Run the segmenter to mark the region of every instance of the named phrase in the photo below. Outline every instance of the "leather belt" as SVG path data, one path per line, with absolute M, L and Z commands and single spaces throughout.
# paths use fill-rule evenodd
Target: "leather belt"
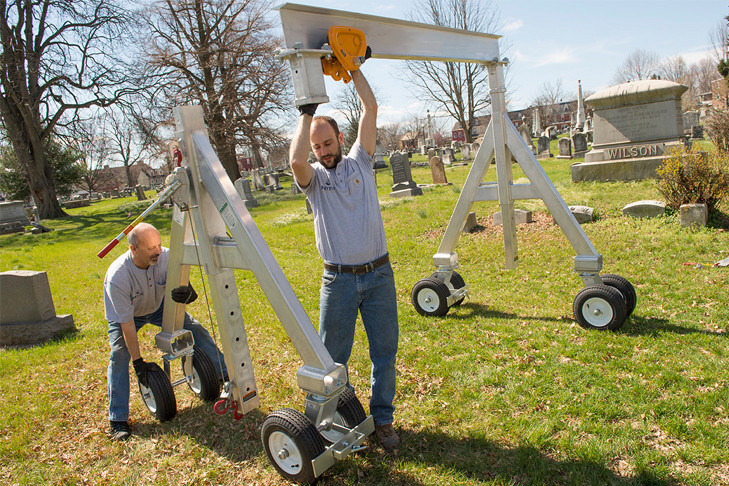
M 384 256 L 371 262 L 360 265 L 341 265 L 325 263 L 324 264 L 325 269 L 332 272 L 343 273 L 350 273 L 355 275 L 359 275 L 367 273 L 389 262 L 389 254 L 385 254 Z

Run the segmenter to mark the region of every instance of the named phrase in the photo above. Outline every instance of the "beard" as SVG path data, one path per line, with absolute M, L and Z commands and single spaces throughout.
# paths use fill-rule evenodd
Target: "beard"
M 342 148 L 339 144 L 337 150 L 334 154 L 327 155 L 326 157 L 333 157 L 329 161 L 330 166 L 321 159 L 318 161 L 327 168 L 330 169 L 335 169 L 336 167 L 341 161 L 343 157 L 342 154 Z

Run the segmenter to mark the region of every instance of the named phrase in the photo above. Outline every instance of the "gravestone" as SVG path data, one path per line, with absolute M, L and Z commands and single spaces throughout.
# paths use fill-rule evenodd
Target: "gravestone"
M 537 159 L 544 159 L 551 158 L 552 154 L 550 151 L 550 142 L 549 137 L 543 135 L 538 138 L 537 145 Z
M 464 144 L 462 147 L 462 159 L 463 161 L 467 161 L 471 160 L 471 149 L 469 144 Z
M 638 218 L 650 218 L 662 216 L 665 214 L 665 202 L 654 200 L 640 200 L 626 205 L 622 210 L 623 215 Z
M 428 160 L 432 159 L 434 156 L 438 155 L 436 149 L 431 147 L 432 148 L 429 148 L 427 152 L 428 158 Z
M 258 207 L 259 204 L 253 195 L 251 190 L 250 181 L 247 179 L 241 177 L 235 181 L 234 185 L 238 193 L 244 201 L 245 206 L 248 208 Z
M 5 201 L 0 203 L 0 234 L 7 234 L 21 232 L 25 231 L 25 225 L 30 225 L 30 221 L 25 212 L 23 201 Z
M 276 189 L 274 184 L 269 184 L 264 187 L 265 192 L 273 194 L 274 192 L 275 194 Z
M 279 173 L 275 172 L 270 174 L 269 175 L 269 180 L 270 184 L 274 185 L 274 189 L 276 190 L 280 190 L 284 189 L 280 182 L 280 177 Z
M 688 88 L 680 84 L 663 80 L 642 80 L 610 87 L 589 96 L 584 102 L 593 107 L 594 130 L 592 150 L 585 155 L 585 162 L 571 165 L 572 181 L 640 180 L 657 177 L 656 170 L 664 160 L 667 153 L 684 144 L 684 133 L 681 106 L 681 96 Z
M 572 143 L 574 152 L 573 155 L 575 157 L 582 157 L 588 152 L 587 138 L 586 134 L 582 133 L 575 133 L 572 137 Z
M 694 125 L 692 126 L 691 127 L 691 139 L 703 139 L 704 137 L 704 127 L 701 125 Z
M 302 192 L 298 185 L 295 182 L 291 184 L 291 193 L 295 195 L 296 194 L 301 194 Z
M 533 112 L 533 116 L 532 137 L 539 137 L 542 135 L 541 126 L 541 118 L 540 113 L 538 108 L 534 108 Z
M 262 173 L 262 169 L 257 168 L 252 171 L 253 186 L 254 190 L 260 191 L 265 190 L 266 185 L 264 183 Z
M 444 169 L 444 164 L 438 156 L 434 156 L 434 157 L 430 159 L 429 163 L 431 171 L 432 179 L 433 184 L 448 184 Z
M 586 112 L 585 114 L 584 102 L 581 85 L 581 81 L 578 79 L 578 104 L 576 117 L 575 124 L 575 130 L 579 132 L 583 130 L 585 126 Z
M 61 332 L 74 327 L 73 318 L 70 314 L 57 316 L 54 305 L 46 272 L 42 271 L 15 270 L 0 273 L 0 333 L 0 346 L 28 346 L 42 344 Z
M 452 164 L 454 160 L 453 150 L 449 148 L 444 149 L 438 151 L 442 154 L 440 154 L 440 158 L 443 164 L 448 165 L 452 165 Z
M 422 195 L 422 191 L 412 179 L 411 172 L 410 163 L 406 154 L 401 154 L 396 152 L 391 155 L 390 160 L 390 164 L 392 169 L 393 181 L 392 192 L 388 195 L 391 197 L 398 197 Z
M 469 213 L 465 221 L 461 232 L 468 233 L 473 231 L 478 225 L 476 212 L 469 212 Z
M 558 146 L 559 152 L 557 158 L 560 159 L 572 159 L 572 145 L 570 137 L 563 137 L 558 140 Z
M 384 152 L 383 148 L 381 144 L 377 143 L 376 145 L 374 157 L 373 162 L 373 168 L 376 169 L 386 168 L 387 166 L 384 156 Z
M 681 226 L 686 227 L 696 226 L 697 227 L 705 227 L 708 220 L 708 209 L 706 204 L 702 203 L 694 203 L 692 204 L 684 204 L 679 207 L 679 219 Z
M 136 196 L 138 201 L 143 201 L 147 199 L 144 191 L 141 185 L 137 184 L 135 187 Z
M 591 222 L 594 216 L 594 208 L 586 206 L 576 205 L 578 206 L 569 206 L 569 210 L 575 218 L 580 225 L 587 222 Z
M 519 209 L 514 209 L 514 219 L 516 225 L 532 223 L 533 221 L 533 215 L 531 211 Z M 493 226 L 501 226 L 503 223 L 501 210 L 493 215 Z
M 532 152 L 532 154 L 536 154 L 536 150 L 533 144 L 531 134 L 531 129 L 526 123 L 522 123 L 519 128 L 519 132 L 521 136 L 525 142 L 527 146 Z
M 480 147 L 480 145 L 478 142 L 475 142 L 471 143 L 471 151 L 475 160 L 476 156 L 477 158 L 478 151 Z
M 682 114 L 682 118 L 684 129 L 687 130 L 696 125 L 700 125 L 699 116 L 699 111 L 687 111 Z
M 119 198 L 120 196 L 120 191 L 117 189 L 113 189 L 110 191 L 111 197 L 112 198 Z

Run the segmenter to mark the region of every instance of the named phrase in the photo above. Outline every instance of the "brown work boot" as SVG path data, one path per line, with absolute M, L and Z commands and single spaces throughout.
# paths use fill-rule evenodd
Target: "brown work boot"
M 400 444 L 400 439 L 392 424 L 379 425 L 375 425 L 375 433 L 378 441 L 386 453 L 397 454 Z

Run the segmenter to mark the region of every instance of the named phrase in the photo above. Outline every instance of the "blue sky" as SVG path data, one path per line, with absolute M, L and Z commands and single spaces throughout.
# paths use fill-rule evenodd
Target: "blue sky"
M 707 56 L 711 46 L 710 33 L 715 31 L 729 11 L 729 1 L 707 0 L 615 0 L 609 1 L 581 0 L 493 0 L 493 4 L 498 7 L 503 28 L 493 33 L 501 35 L 500 48 L 511 62 L 508 74 L 510 109 L 519 109 L 528 106 L 533 98 L 540 94 L 545 83 L 554 83 L 560 79 L 565 92 L 576 94 L 579 79 L 584 90 L 594 92 L 611 85 L 614 73 L 632 51 L 639 49 L 655 53 L 661 58 L 681 55 L 689 64 Z M 413 96 L 405 84 L 392 76 L 393 71 L 401 69 L 399 61 L 372 59 L 362 69 L 380 98 L 379 123 L 404 121 L 416 115 L 421 117 L 425 107 L 422 101 Z M 405 19 L 413 4 L 410 0 L 392 1 L 374 0 L 298 0 L 291 3 L 296 3 L 394 18 Z M 327 82 L 328 96 L 334 99 L 342 83 Z M 330 106 L 322 106 L 319 113 L 331 111 Z

